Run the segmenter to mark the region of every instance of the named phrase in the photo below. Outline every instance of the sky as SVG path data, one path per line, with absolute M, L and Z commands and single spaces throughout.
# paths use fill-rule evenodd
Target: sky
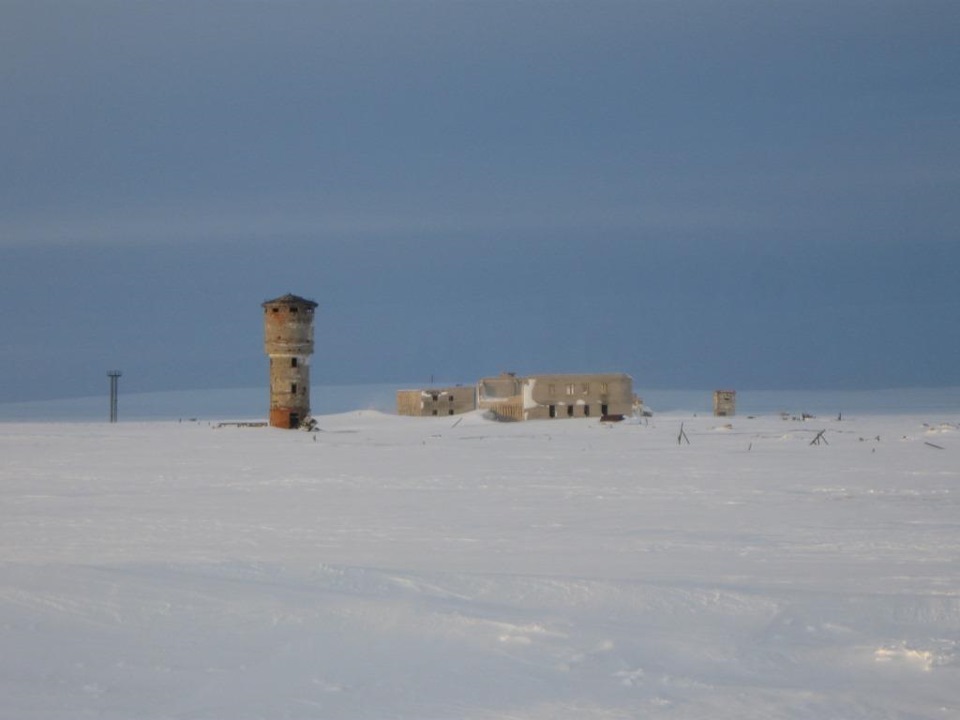
M 147 391 L 256 386 L 267 381 L 260 302 L 292 291 L 318 302 L 313 383 L 465 381 L 496 373 L 627 371 L 642 388 L 849 389 L 960 385 L 960 42 L 960 5 L 954 1 L 890 2 L 653 1 L 359 2 L 1 0 L 0 10 L 0 402 L 105 394 L 108 369 L 122 369 L 122 391 Z

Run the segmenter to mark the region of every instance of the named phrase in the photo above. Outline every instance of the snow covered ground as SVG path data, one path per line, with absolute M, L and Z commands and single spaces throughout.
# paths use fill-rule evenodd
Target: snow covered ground
M 367 410 L 320 417 L 319 433 L 216 426 L 216 422 L 0 423 L 0 718 L 43 718 L 358 718 L 463 719 L 647 718 L 958 718 L 960 707 L 960 409 L 917 414 L 835 414 L 802 421 L 771 415 L 723 419 L 679 413 L 658 414 L 647 422 L 606 426 L 592 420 L 497 424 L 475 414 L 457 418 L 402 418 Z M 677 444 L 681 423 L 691 443 Z M 828 444 L 810 445 L 821 429 Z

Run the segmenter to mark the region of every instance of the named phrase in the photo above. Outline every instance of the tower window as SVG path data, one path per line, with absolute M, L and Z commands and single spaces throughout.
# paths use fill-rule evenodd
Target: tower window
M 291 367 L 295 368 L 298 367 L 298 358 L 296 357 L 292 357 L 291 360 Z
M 298 387 L 296 383 L 292 383 L 294 384 L 291 384 L 291 388 L 290 392 L 293 394 L 297 394 Z
M 291 313 L 296 313 L 298 312 L 298 308 L 296 307 L 291 307 L 289 309 Z

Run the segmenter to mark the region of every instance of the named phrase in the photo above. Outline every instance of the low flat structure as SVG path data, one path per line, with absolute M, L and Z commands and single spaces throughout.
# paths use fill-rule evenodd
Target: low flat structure
M 731 417 L 735 415 L 736 409 L 736 391 L 732 390 L 715 390 L 713 394 L 713 415 L 719 417 Z
M 497 377 L 484 378 L 479 381 L 477 389 L 478 406 L 503 420 L 517 420 L 580 418 L 613 418 L 632 414 L 640 402 L 633 393 L 632 378 L 624 373 L 584 374 L 548 374 L 519 377 L 512 373 L 504 373 Z
M 397 411 L 399 415 L 424 417 L 425 416 L 441 416 L 465 413 L 476 409 L 476 403 L 475 388 L 471 386 L 456 386 L 454 387 L 398 390 L 397 395 Z

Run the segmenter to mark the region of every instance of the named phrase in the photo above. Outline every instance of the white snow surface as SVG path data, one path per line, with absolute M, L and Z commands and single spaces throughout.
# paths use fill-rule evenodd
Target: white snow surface
M 796 421 L 773 416 L 721 418 L 673 414 L 613 426 L 586 419 L 497 424 L 475 414 L 454 418 L 409 418 L 360 411 L 322 417 L 316 434 L 202 422 L 0 423 L 0 717 L 13 719 L 376 718 L 446 719 L 673 718 L 960 718 L 960 413 L 845 416 Z M 677 443 L 681 422 L 691 443 Z M 810 444 L 820 429 L 829 444 Z

